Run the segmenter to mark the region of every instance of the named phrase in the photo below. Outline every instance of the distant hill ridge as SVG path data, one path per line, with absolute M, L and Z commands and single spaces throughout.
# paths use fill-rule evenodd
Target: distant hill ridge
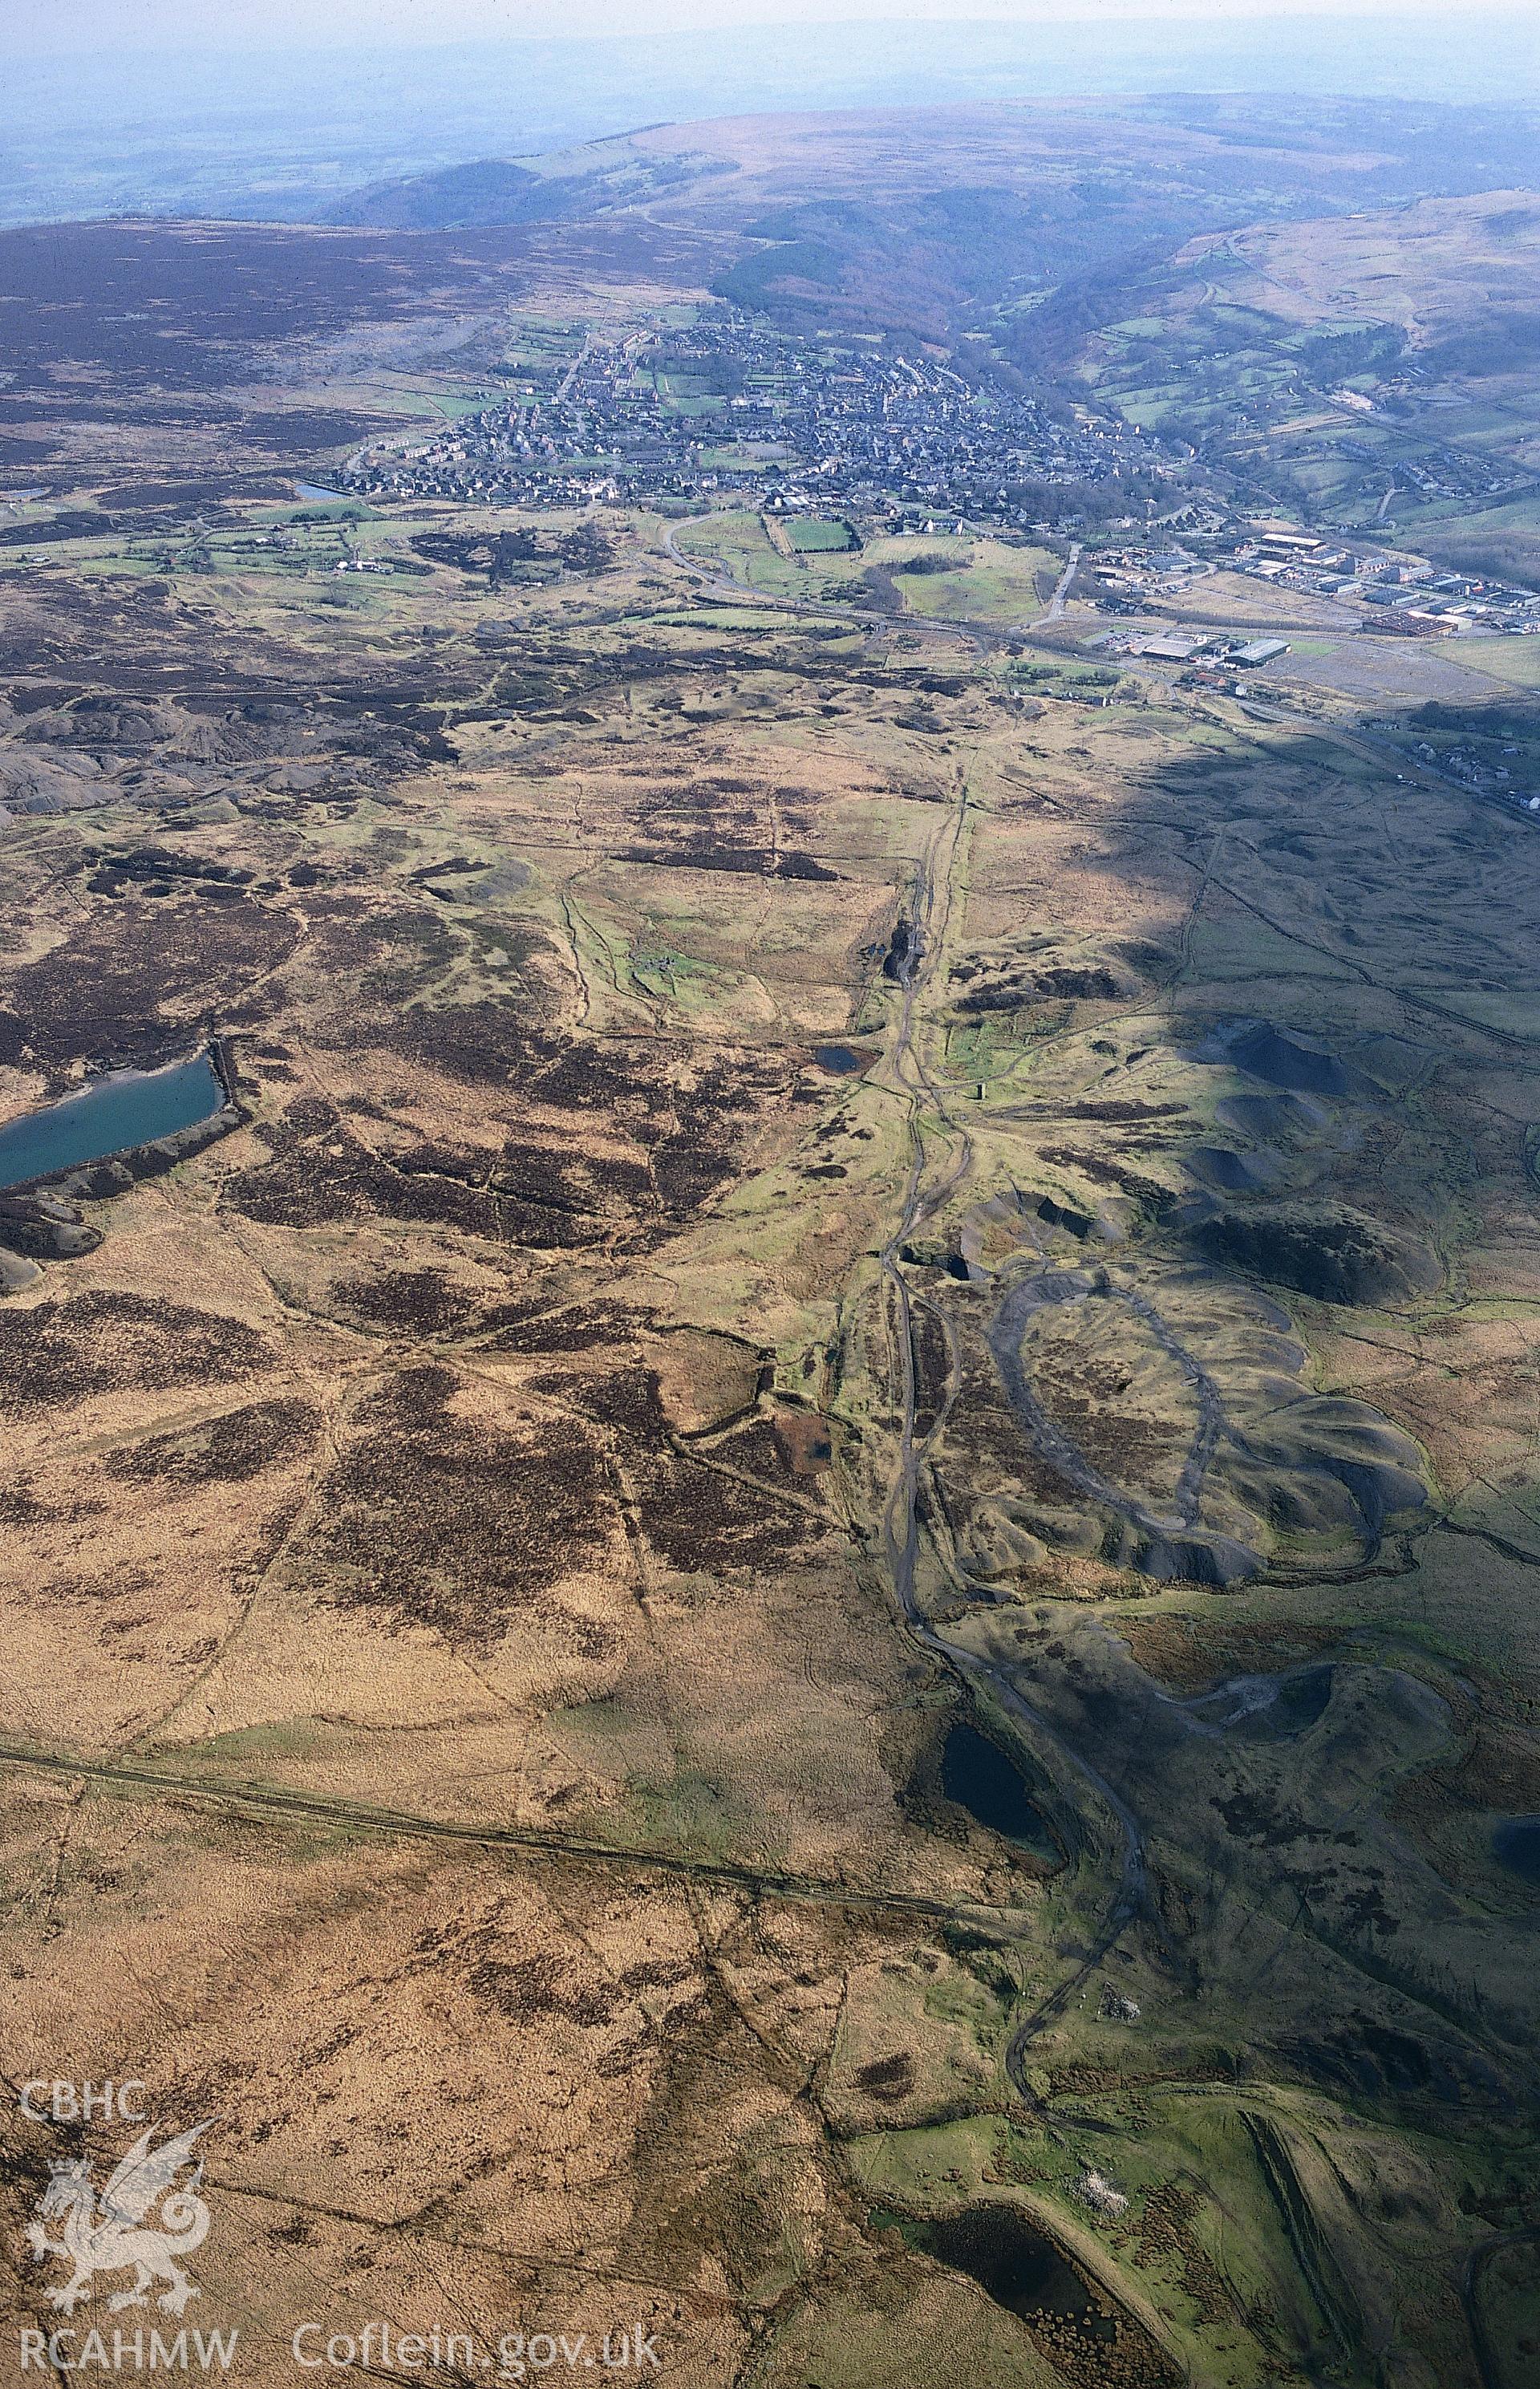
M 418 175 L 383 181 L 343 197 L 316 219 L 332 225 L 407 230 L 435 230 L 512 225 L 563 220 L 595 213 L 684 186 L 715 164 L 685 155 L 645 156 L 632 146 L 633 135 L 626 135 L 529 160 L 487 159 L 452 165 Z
M 551 212 L 550 202 L 563 188 L 511 160 L 488 160 L 448 167 L 434 172 L 383 182 L 348 195 L 326 211 L 321 220 L 331 224 L 403 229 L 432 229 L 516 224 Z

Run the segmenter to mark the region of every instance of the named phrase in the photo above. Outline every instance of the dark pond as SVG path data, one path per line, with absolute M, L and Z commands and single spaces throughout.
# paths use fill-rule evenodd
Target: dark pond
M 832 1073 L 841 1075 L 858 1073 L 865 1067 L 871 1056 L 862 1054 L 847 1045 L 831 1043 L 819 1045 L 815 1050 L 815 1058 L 820 1067 Z
M 973 2279 L 997 2305 L 1024 2321 L 1042 2353 L 1050 2357 L 1055 2380 L 1127 2383 L 1127 2389 L 1177 2389 L 1177 2375 L 1139 2322 L 1118 2310 L 1019 2207 L 989 2201 L 940 2218 L 873 2208 L 868 2221 L 877 2230 L 897 2227 L 909 2246 Z
M 1042 2314 L 1056 2315 L 1093 2325 L 1102 2318 L 1093 2315 L 1090 2295 L 1080 2274 L 1018 2209 L 1004 2204 L 986 2204 L 943 2218 L 908 2221 L 905 2236 L 936 2260 L 973 2278 L 997 2304 L 1023 2319 Z M 1110 2322 L 1102 2326 L 1111 2336 Z
M 1506 1820 L 1495 1830 L 1492 1846 L 1496 1860 L 1529 1884 L 1540 1885 L 1540 1817 L 1523 1817 Z
M 959 1721 L 950 1728 L 941 1757 L 940 1776 L 944 1796 L 968 1811 L 981 1825 L 1019 1844 L 1041 1860 L 1057 1867 L 1064 1857 L 1043 1814 L 1031 1798 L 1021 1773 L 1001 1749 L 966 1722 Z
M 207 1054 L 155 1072 L 115 1072 L 58 1104 L 23 1115 L 0 1128 L 0 1190 L 51 1176 L 177 1132 L 214 1115 L 226 1102 L 225 1092 Z
M 1332 1693 L 1335 1671 L 1330 1664 L 1307 1667 L 1280 1678 L 1273 1708 L 1277 1733 L 1285 1737 L 1304 1732 L 1322 1716 Z

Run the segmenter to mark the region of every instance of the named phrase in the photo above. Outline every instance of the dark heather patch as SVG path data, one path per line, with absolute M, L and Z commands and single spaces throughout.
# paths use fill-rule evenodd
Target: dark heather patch
M 15 1477 L 7 1484 L 0 1486 L 0 1527 L 26 1527 L 45 1522 L 55 1515 L 51 1506 L 38 1499 L 32 1489 L 30 1476 L 23 1475 Z
M 590 1621 L 568 1616 L 542 1598 L 572 1567 L 600 1558 L 615 1510 L 611 1476 L 596 1437 L 571 1420 L 525 1422 L 516 1433 L 456 1415 L 447 1407 L 460 1382 L 451 1369 L 426 1366 L 403 1372 L 357 1412 L 358 1437 L 329 1474 L 322 1488 L 325 1521 L 315 1529 L 311 1548 L 349 1574 L 330 1584 L 325 1596 L 334 1605 L 384 1612 L 400 1626 L 429 1626 L 452 1642 L 484 1649 L 501 1640 L 519 1612 L 534 1608 L 545 1624 L 555 1620 L 584 1656 L 601 1656 L 611 1637 Z
M 651 1179 L 645 1160 L 592 1154 L 523 1137 L 510 1143 L 497 1166 L 496 1190 L 518 1207 L 536 1207 L 595 1222 L 605 1217 L 625 1221 L 637 1212 L 654 1208 Z
M 719 1470 L 679 1454 L 657 1458 L 638 1483 L 638 1507 L 643 1530 L 658 1554 L 684 1572 L 700 1568 L 764 1567 L 794 1557 L 816 1528 L 798 1512 Z
M 583 1383 L 579 1396 L 585 1410 L 605 1425 L 617 1429 L 648 1449 L 667 1449 L 669 1440 L 668 1424 L 661 1401 L 656 1372 L 636 1368 L 618 1371 Z M 555 1380 L 545 1381 L 554 1387 Z
M 504 1234 L 503 1218 L 496 1196 L 432 1168 L 432 1148 L 426 1145 L 389 1163 L 377 1157 L 355 1137 L 332 1105 L 307 1096 L 291 1105 L 279 1121 L 263 1123 L 261 1131 L 272 1157 L 232 1177 L 222 1191 L 221 1201 L 258 1222 L 307 1227 L 366 1215 L 434 1222 L 495 1241 Z
M 674 1219 L 687 1218 L 713 1196 L 736 1170 L 743 1141 L 773 1105 L 786 1095 L 792 1081 L 792 1068 L 777 1059 L 770 1063 L 719 1063 L 703 1071 L 693 1087 L 673 1092 L 674 1127 L 653 1149 L 652 1175 L 666 1212 Z
M 770 1484 L 785 1483 L 791 1475 L 792 1449 L 778 1430 L 777 1423 L 756 1415 L 744 1421 L 713 1444 L 713 1453 L 742 1471 Z
M 505 1007 L 490 1003 L 449 1009 L 414 1008 L 387 1034 L 390 1049 L 406 1058 L 471 1083 L 503 1085 L 526 1078 L 538 1060 L 540 1049 L 530 1034 L 529 1024 Z
M 492 1331 L 489 1349 L 534 1355 L 586 1351 L 597 1348 L 622 1350 L 630 1348 L 643 1320 L 640 1315 L 606 1303 L 579 1303 L 554 1309 L 537 1301 L 503 1305 L 488 1312 L 480 1324 Z
M 0 1412 L 24 1416 L 95 1395 L 126 1388 L 160 1389 L 187 1385 L 229 1383 L 274 1366 L 275 1356 L 263 1335 L 244 1322 L 134 1294 L 94 1291 L 65 1302 L 46 1301 L 30 1309 L 0 1312 Z
M 658 1555 L 681 1570 L 766 1565 L 795 1556 L 819 1529 L 795 1508 L 763 1489 L 673 1447 L 655 1371 L 634 1368 L 585 1378 L 549 1374 L 534 1381 L 534 1388 L 579 1407 L 621 1438 L 626 1471 L 634 1487 L 641 1526 Z
M 624 2000 L 605 1985 L 575 1979 L 554 1957 L 534 1955 L 505 1963 L 488 1958 L 472 1968 L 465 1978 L 472 1992 L 510 2018 L 520 2019 L 557 2013 L 572 2022 L 586 2025 L 605 2025 Z
M 204 1020 L 226 1016 L 251 979 L 269 971 L 293 950 L 300 932 L 291 918 L 240 898 L 210 907 L 197 901 L 150 905 L 136 913 L 129 938 L 116 917 L 89 921 L 57 949 L 0 978 L 0 1061 L 15 1061 L 28 1045 L 45 1067 L 83 1055 L 110 1054 L 140 1059 L 160 1054 L 172 1034 L 191 1041 L 185 1006 L 195 1001 Z
M 338 1307 L 375 1324 L 427 1335 L 446 1333 L 462 1324 L 476 1307 L 472 1297 L 463 1289 L 451 1284 L 441 1271 L 425 1267 L 416 1270 L 380 1273 L 377 1277 L 335 1281 L 330 1289 L 331 1298 Z
M 159 1435 L 108 1454 L 105 1464 L 108 1476 L 130 1481 L 171 1481 L 188 1485 L 244 1481 L 269 1468 L 299 1459 L 312 1448 L 320 1426 L 320 1414 L 310 1403 L 294 1398 L 256 1404 L 224 1414 L 185 1432 Z
M 605 1223 L 591 1216 L 574 1213 L 563 1207 L 517 1202 L 508 1198 L 503 1206 L 503 1232 L 509 1243 L 535 1251 L 576 1251 L 605 1242 Z
M 95 1499 L 53 1502 L 37 1496 L 31 1475 L 22 1472 L 0 1487 L 0 1527 L 25 1528 L 45 1524 L 73 1523 L 86 1517 L 105 1514 L 108 1504 Z
M 529 1090 L 541 1105 L 572 1111 L 610 1111 L 641 1098 L 642 1117 L 632 1131 L 644 1140 L 656 1123 L 669 1124 L 676 1095 L 667 1078 L 670 1060 L 677 1058 L 668 1047 L 655 1048 L 655 1058 L 640 1069 L 628 1052 L 593 1043 L 573 1044 L 545 1051 Z
M 905 2050 L 873 2062 L 859 2069 L 854 2077 L 856 2087 L 875 2100 L 895 2102 L 905 2098 L 914 2087 L 915 2070 L 911 2055 Z
M 624 1221 L 634 1239 L 655 1237 L 664 1222 L 688 1217 L 732 1178 L 745 1137 L 789 1090 L 794 1069 L 783 1058 L 730 1054 L 703 1067 L 686 1047 L 652 1048 L 643 1061 L 632 1048 L 590 1043 L 555 1045 L 503 1005 L 483 1004 L 446 1010 L 414 1007 L 400 1023 L 380 1032 L 382 1041 L 410 1060 L 479 1086 L 503 1089 L 517 1124 L 499 1160 L 490 1190 L 503 1205 L 503 1232 L 514 1242 L 549 1249 L 590 1245 Z M 585 1115 L 623 1122 L 625 1136 L 641 1150 L 633 1157 L 585 1150 Z M 518 1118 L 525 1103 L 572 1118 L 567 1132 Z

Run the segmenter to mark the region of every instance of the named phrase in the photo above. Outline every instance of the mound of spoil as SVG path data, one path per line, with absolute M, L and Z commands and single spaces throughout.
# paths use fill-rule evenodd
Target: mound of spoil
M 1267 1084 L 1299 1095 L 1333 1096 L 1355 1100 L 1373 1100 L 1381 1092 L 1371 1078 L 1330 1051 L 1260 1019 L 1240 1019 L 1219 1024 L 1196 1050 L 1196 1059 L 1212 1063 L 1228 1063 Z
M 1203 1184 L 1220 1194 L 1243 1194 L 1274 1191 L 1281 1174 L 1279 1157 L 1262 1148 L 1244 1155 L 1220 1146 L 1205 1145 L 1194 1147 L 1186 1157 L 1189 1169 Z
M 1139 991 L 1139 981 L 1133 973 L 1114 964 L 1042 964 L 971 990 L 958 998 L 958 1011 L 968 1015 L 1011 1010 L 1043 1000 L 1126 1001 Z
M 99 1233 L 85 1225 L 77 1207 L 45 1192 L 38 1194 L 0 1196 L 0 1243 L 28 1260 L 78 1258 L 95 1249 L 102 1240 Z M 19 1283 L 30 1282 L 24 1275 Z
M 1345 1306 L 1383 1304 L 1432 1290 L 1441 1281 L 1439 1264 L 1426 1247 L 1344 1207 L 1297 1203 L 1219 1212 L 1190 1229 L 1190 1239 L 1210 1261 L 1232 1267 L 1320 1300 Z
M 1266 1143 L 1277 1138 L 1308 1134 L 1327 1125 L 1330 1117 L 1328 1108 L 1312 1097 L 1281 1091 L 1272 1095 L 1244 1094 L 1225 1098 L 1214 1107 L 1216 1123 L 1243 1136 Z
M 1190 1584 L 1226 1590 L 1256 1575 L 1263 1565 L 1259 1554 L 1236 1538 L 1215 1532 L 1182 1533 L 1167 1529 L 1159 1523 L 1136 1516 L 1104 1548 L 1106 1556 L 1155 1582 Z

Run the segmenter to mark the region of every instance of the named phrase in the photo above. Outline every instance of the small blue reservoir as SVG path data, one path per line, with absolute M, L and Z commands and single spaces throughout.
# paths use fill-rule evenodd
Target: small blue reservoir
M 226 1093 L 207 1054 L 157 1071 L 117 1071 L 59 1103 L 16 1118 L 0 1128 L 0 1190 L 49 1177 L 177 1132 L 211 1117 L 226 1104 Z

